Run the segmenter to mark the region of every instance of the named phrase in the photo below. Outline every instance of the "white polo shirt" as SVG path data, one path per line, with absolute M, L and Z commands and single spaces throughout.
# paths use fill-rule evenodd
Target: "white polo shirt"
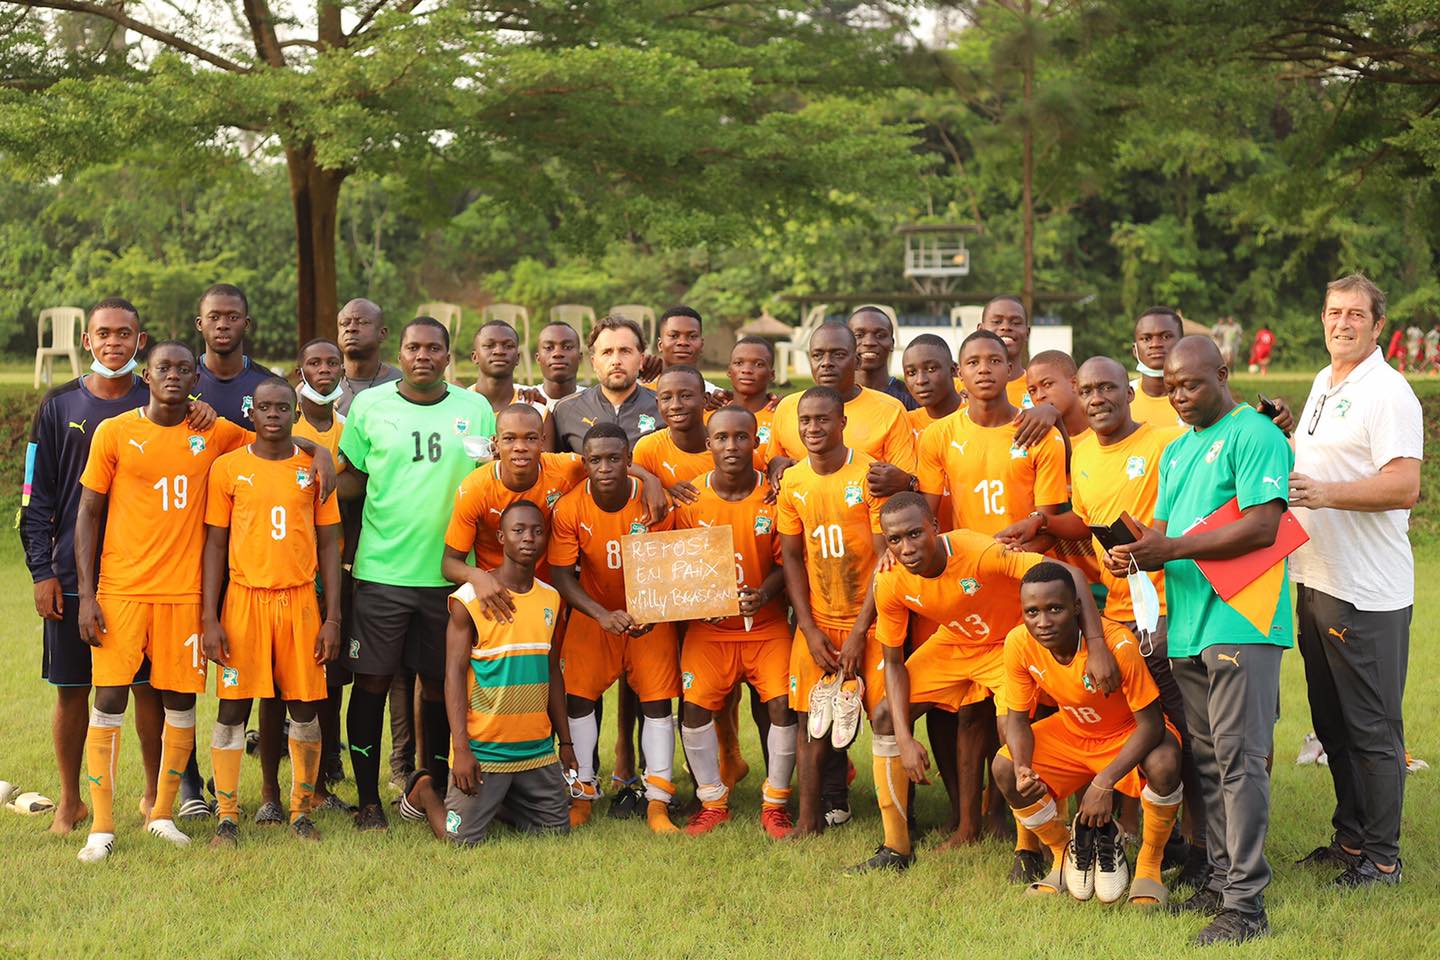
M 1405 377 L 1387 364 L 1378 346 L 1342 383 L 1331 385 L 1331 366 L 1319 371 L 1298 422 L 1295 437 L 1295 471 L 1321 481 L 1355 481 L 1374 476 L 1386 464 L 1395 458 L 1423 458 L 1423 419 L 1420 403 Z M 1401 509 L 1378 512 L 1293 507 L 1294 512 L 1311 539 L 1289 558 L 1292 580 L 1348 602 L 1362 611 L 1392 611 L 1414 605 L 1414 560 L 1408 536 L 1409 511 Z

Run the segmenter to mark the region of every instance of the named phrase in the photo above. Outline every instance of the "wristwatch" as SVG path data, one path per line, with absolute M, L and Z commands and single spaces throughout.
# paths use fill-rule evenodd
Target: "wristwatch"
M 1048 526 L 1048 515 L 1037 510 L 1031 512 L 1027 518 L 1039 518 L 1041 522 L 1037 532 L 1044 532 Z

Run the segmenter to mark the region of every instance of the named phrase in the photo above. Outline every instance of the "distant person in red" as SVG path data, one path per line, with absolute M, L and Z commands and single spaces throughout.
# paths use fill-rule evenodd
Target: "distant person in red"
M 1405 368 L 1406 356 L 1404 342 L 1404 329 L 1397 327 L 1393 334 L 1385 355 L 1387 361 L 1396 360 L 1398 367 L 1402 372 Z
M 1256 334 L 1251 348 L 1249 362 L 1249 372 L 1253 374 L 1258 372 L 1262 375 L 1267 374 L 1275 339 L 1274 334 L 1266 327 L 1261 327 Z

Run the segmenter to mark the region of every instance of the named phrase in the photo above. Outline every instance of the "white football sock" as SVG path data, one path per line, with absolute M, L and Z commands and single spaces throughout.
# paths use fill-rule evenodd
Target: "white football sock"
M 594 764 L 595 750 L 598 743 L 598 726 L 595 713 L 592 711 L 582 717 L 570 717 L 569 724 L 573 747 L 577 762 L 578 781 L 593 785 L 596 778 L 596 773 Z
M 795 765 L 796 746 L 799 727 L 795 722 L 788 726 L 771 725 L 767 737 L 768 755 L 767 775 L 762 790 L 762 795 L 771 791 L 779 791 L 771 796 L 776 798 L 788 796 Z
M 644 716 L 641 733 L 641 744 L 647 766 L 645 772 L 645 791 L 647 799 L 669 801 L 673 795 L 674 722 L 671 717 L 653 718 Z M 670 785 L 669 792 L 654 781 Z
M 681 734 L 686 756 L 697 785 L 696 796 L 703 802 L 713 802 L 724 798 L 728 791 L 721 779 L 718 738 L 713 719 L 703 726 L 694 728 L 682 725 Z

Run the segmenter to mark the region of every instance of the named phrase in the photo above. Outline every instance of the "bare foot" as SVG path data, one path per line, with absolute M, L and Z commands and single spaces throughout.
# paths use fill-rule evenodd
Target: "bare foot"
M 965 830 L 957 829 L 934 848 L 938 852 L 945 852 L 975 845 L 979 840 L 978 832 L 972 828 Z
M 58 835 L 67 835 L 73 831 L 77 825 L 89 818 L 89 809 L 82 801 L 76 801 L 72 810 L 67 810 L 63 807 L 57 807 L 48 832 Z
M 792 841 L 821 836 L 823 830 L 823 826 L 808 826 L 797 823 L 790 833 L 785 839 Z
M 141 798 L 138 802 L 137 807 L 143 822 L 148 822 L 154 805 L 155 798 L 152 794 Z

